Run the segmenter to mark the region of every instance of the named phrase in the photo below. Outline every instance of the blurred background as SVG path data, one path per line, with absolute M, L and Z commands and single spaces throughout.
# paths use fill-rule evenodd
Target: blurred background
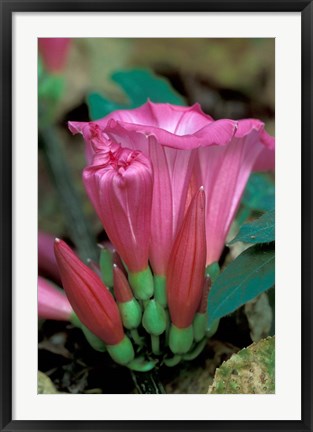
M 160 39 L 91 39 L 70 39 L 60 53 L 61 59 L 58 64 L 49 62 L 49 50 L 39 44 L 40 57 L 39 68 L 39 136 L 38 169 L 38 229 L 67 240 L 70 244 L 75 245 L 74 237 L 80 234 L 71 232 L 72 225 L 65 215 L 73 210 L 72 219 L 79 211 L 85 218 L 86 235 L 94 244 L 105 239 L 102 228 L 87 198 L 81 179 L 81 174 L 85 164 L 83 140 L 81 136 L 72 136 L 67 127 L 67 121 L 90 121 L 90 94 L 106 99 L 106 107 L 131 107 L 130 93 L 136 93 L 136 86 L 140 87 L 144 83 L 134 81 L 133 70 L 143 69 L 166 79 L 188 105 L 198 102 L 206 113 L 215 118 L 257 118 L 265 122 L 267 131 L 274 136 L 275 102 L 275 39 Z M 39 383 L 40 392 L 52 393 L 57 390 L 73 393 L 128 393 L 133 391 L 133 382 L 127 370 L 111 363 L 108 358 L 90 348 L 81 332 L 66 323 L 47 320 L 39 324 L 39 369 L 46 374 L 41 376 Z M 240 348 L 248 345 L 253 341 L 273 333 L 274 293 L 264 294 L 258 303 L 252 303 L 229 318 L 224 318 L 215 340 L 211 341 L 205 353 L 189 368 L 179 368 L 164 372 L 163 380 L 169 393 L 206 393 L 217 366 Z M 265 211 L 274 201 L 274 187 L 271 178 L 257 177 L 249 190 L 247 201 L 256 203 L 251 211 Z M 132 87 L 128 94 L 115 73 L 131 78 L 127 85 Z M 150 78 L 145 82 L 147 94 L 153 90 L 151 82 Z

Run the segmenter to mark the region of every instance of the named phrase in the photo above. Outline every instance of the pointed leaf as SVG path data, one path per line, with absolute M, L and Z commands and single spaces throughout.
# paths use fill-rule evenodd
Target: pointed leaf
M 149 98 L 152 102 L 169 103 L 177 105 L 185 105 L 184 99 L 174 90 L 166 79 L 157 76 L 148 70 L 135 69 L 133 70 L 115 72 L 112 76 L 112 78 L 124 91 L 129 101 L 129 104 L 118 104 L 97 93 L 90 93 L 87 97 L 87 103 L 91 120 L 97 120 L 116 110 L 125 109 L 130 109 L 138 107 L 145 103 Z
M 250 300 L 251 300 L 264 291 L 272 287 L 275 282 L 275 253 L 272 243 L 270 246 L 264 247 L 257 245 L 249 248 L 240 255 L 222 272 L 213 285 L 210 291 L 208 301 L 208 313 L 209 319 L 208 326 L 210 327 L 213 321 L 231 313 Z
M 112 79 L 121 86 L 130 100 L 133 107 L 136 107 L 146 103 L 148 98 L 153 102 L 163 102 L 178 105 L 185 105 L 184 100 L 170 85 L 166 79 L 157 76 L 147 70 L 141 69 L 133 69 L 135 70 L 123 71 L 118 71 L 112 75 Z
M 275 240 L 275 209 L 264 214 L 259 218 L 253 222 L 242 225 L 237 236 L 228 244 L 231 245 L 236 242 L 240 241 L 246 243 L 267 243 L 271 242 Z

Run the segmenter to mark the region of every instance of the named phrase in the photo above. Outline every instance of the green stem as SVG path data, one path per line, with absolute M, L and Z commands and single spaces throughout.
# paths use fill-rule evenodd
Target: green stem
M 56 188 L 65 217 L 70 236 L 75 244 L 77 248 L 79 255 L 84 259 L 90 258 L 96 261 L 98 260 L 98 254 L 94 239 L 84 215 L 82 211 L 82 204 L 76 189 L 73 184 L 69 168 L 64 154 L 61 145 L 56 129 L 52 126 L 47 126 L 40 129 L 40 136 L 41 142 L 45 155 L 47 164 Z
M 131 329 L 130 332 L 131 336 L 136 344 L 140 346 L 144 345 L 143 344 L 142 338 L 140 336 L 137 329 Z
M 159 380 L 157 373 L 155 371 L 147 373 L 131 371 L 131 375 L 134 382 L 136 388 L 140 394 L 164 394 L 166 393 L 162 384 Z
M 151 334 L 151 340 L 152 352 L 156 355 L 160 355 L 160 341 L 159 336 L 156 336 Z

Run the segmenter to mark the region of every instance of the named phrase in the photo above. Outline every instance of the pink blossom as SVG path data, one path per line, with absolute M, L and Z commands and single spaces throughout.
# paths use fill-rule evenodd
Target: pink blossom
M 153 168 L 153 193 L 151 217 L 151 225 L 150 262 L 155 273 L 159 275 L 165 275 L 170 251 L 184 215 L 188 188 L 191 179 L 196 153 L 195 149 L 207 146 L 225 146 L 231 139 L 235 130 L 236 122 L 229 120 L 214 121 L 211 117 L 203 113 L 198 103 L 191 107 L 174 106 L 169 104 L 156 104 L 149 102 L 137 109 L 116 111 L 99 121 L 87 123 L 70 122 L 69 127 L 72 133 L 82 133 L 86 143 L 86 151 L 89 160 L 104 148 L 107 153 L 114 144 L 118 143 L 125 147 L 143 152 L 151 161 Z
M 71 41 L 71 38 L 39 38 L 38 43 L 39 51 L 42 57 L 44 65 L 49 72 L 60 72 L 64 67 L 66 62 Z
M 61 276 L 63 286 L 70 302 L 76 314 L 81 322 L 92 332 L 108 345 L 116 345 L 124 339 L 124 332 L 117 305 L 112 295 L 99 278 L 90 268 L 83 264 L 70 248 L 62 240 L 56 239 L 55 244 L 55 253 Z
M 207 251 L 206 261 L 207 265 L 219 260 L 228 233 L 232 222 L 236 214 L 242 195 L 250 174 L 254 167 L 258 165 L 260 155 L 263 160 L 263 166 L 265 165 L 264 152 L 273 152 L 274 142 L 269 136 L 264 134 L 264 125 L 261 121 L 252 119 L 239 120 L 235 135 L 226 146 L 210 146 L 199 148 L 194 173 L 196 186 L 204 185 L 206 195 L 206 229 Z
M 73 310 L 64 292 L 59 289 L 54 285 L 44 278 L 39 276 L 38 279 L 38 315 L 39 319 L 63 320 L 65 321 L 69 320 L 73 312 Z
M 171 319 L 174 325 L 178 328 L 186 328 L 191 325 L 195 314 L 200 304 L 203 294 L 203 290 L 205 275 L 206 249 L 205 228 L 205 191 L 201 188 L 196 194 L 192 200 L 172 248 L 167 273 L 167 289 L 168 303 Z

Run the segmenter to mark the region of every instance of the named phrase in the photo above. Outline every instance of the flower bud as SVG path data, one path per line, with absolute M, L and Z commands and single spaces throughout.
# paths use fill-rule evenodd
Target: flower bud
M 99 338 L 109 345 L 114 345 L 120 343 L 124 337 L 124 332 L 118 309 L 113 297 L 106 287 L 103 284 L 100 279 L 91 269 L 81 262 L 77 256 L 72 251 L 63 241 L 56 239 L 55 244 L 55 253 L 61 276 L 63 286 L 71 304 L 80 321 L 94 333 Z
M 170 330 L 169 344 L 171 349 L 174 354 L 183 354 L 189 350 L 193 341 L 193 332 L 192 323 L 201 299 L 203 287 L 205 270 L 206 248 L 204 210 L 205 196 L 203 188 L 200 188 L 191 202 L 180 230 L 175 240 L 171 253 L 167 274 L 167 286 L 168 302 L 171 319 L 173 323 Z
M 150 334 L 154 336 L 159 336 L 165 331 L 166 327 L 166 321 L 167 323 L 166 314 L 164 308 L 154 300 L 150 300 L 147 304 L 143 316 L 142 323 L 146 331 Z
M 39 276 L 38 279 L 38 315 L 39 319 L 43 319 L 62 320 L 66 321 L 70 319 L 73 310 L 64 292 L 59 289 L 51 283 L 45 279 Z
M 131 273 L 143 272 L 148 266 L 148 253 L 149 249 L 152 193 L 152 169 L 150 161 L 139 151 L 134 151 L 124 148 L 118 148 L 108 154 L 97 153 L 91 165 L 84 170 L 83 179 L 88 194 L 110 240 Z
M 141 321 L 142 312 L 140 306 L 138 302 L 134 297 L 127 280 L 122 270 L 120 270 L 114 263 L 113 267 L 114 283 L 114 292 L 117 303 L 123 323 L 124 327 L 130 330 L 138 327 Z

